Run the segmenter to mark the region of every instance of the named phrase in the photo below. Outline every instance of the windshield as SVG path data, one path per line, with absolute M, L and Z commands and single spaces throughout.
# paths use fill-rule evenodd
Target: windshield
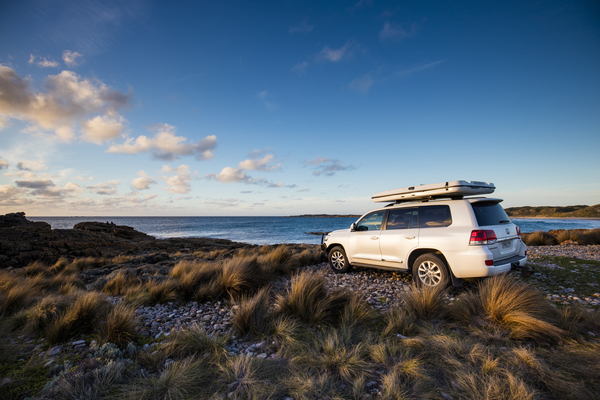
M 511 223 L 509 218 L 505 211 L 499 203 L 495 202 L 479 202 L 471 204 L 473 208 L 479 227 L 484 226 L 497 225 Z

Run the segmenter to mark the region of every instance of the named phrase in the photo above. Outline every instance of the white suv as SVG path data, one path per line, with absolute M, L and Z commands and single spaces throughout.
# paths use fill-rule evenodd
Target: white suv
M 322 249 L 327 252 L 331 269 L 337 273 L 347 272 L 353 266 L 369 267 L 402 272 L 412 272 L 414 283 L 428 286 L 447 285 L 451 282 L 456 286 L 462 285 L 462 278 L 485 277 L 509 271 L 513 267 L 524 266 L 527 260 L 526 245 L 522 242 L 519 228 L 513 224 L 500 204 L 501 199 L 480 197 L 458 199 L 424 201 L 392 204 L 365 214 L 348 229 L 331 232 L 323 239 Z

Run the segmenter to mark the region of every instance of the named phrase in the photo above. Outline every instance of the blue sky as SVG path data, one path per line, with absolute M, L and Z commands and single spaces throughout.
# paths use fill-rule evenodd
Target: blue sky
M 30 216 L 141 215 L 286 215 L 309 213 L 364 213 L 375 206 L 369 198 L 376 192 L 400 187 L 462 179 L 494 182 L 505 206 L 600 204 L 600 4 L 595 1 L 460 2 L 440 1 L 271 1 L 267 2 L 217 1 L 177 2 L 139 1 L 36 1 L 0 2 L 0 213 L 24 211 Z

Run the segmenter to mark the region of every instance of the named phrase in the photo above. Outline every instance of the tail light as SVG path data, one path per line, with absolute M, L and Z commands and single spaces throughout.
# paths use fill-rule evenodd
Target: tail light
M 485 260 L 485 265 L 488 266 L 493 266 L 493 260 Z
M 517 225 L 516 227 L 516 231 L 518 236 L 521 236 L 521 231 L 519 227 Z
M 497 239 L 495 232 L 492 230 L 472 230 L 469 245 L 483 245 L 492 244 L 496 243 Z

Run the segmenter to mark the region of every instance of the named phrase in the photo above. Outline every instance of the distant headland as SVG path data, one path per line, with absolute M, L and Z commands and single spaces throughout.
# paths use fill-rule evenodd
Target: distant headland
M 363 215 L 347 214 L 340 215 L 336 214 L 304 214 L 302 215 L 292 215 L 287 217 L 291 217 L 298 218 L 302 217 L 323 218 L 358 218 L 362 216 Z
M 600 204 L 592 206 L 582 205 L 567 206 L 563 207 L 547 206 L 532 207 L 530 206 L 516 207 L 506 208 L 505 210 L 510 217 L 519 218 L 592 218 L 596 219 L 600 218 Z

